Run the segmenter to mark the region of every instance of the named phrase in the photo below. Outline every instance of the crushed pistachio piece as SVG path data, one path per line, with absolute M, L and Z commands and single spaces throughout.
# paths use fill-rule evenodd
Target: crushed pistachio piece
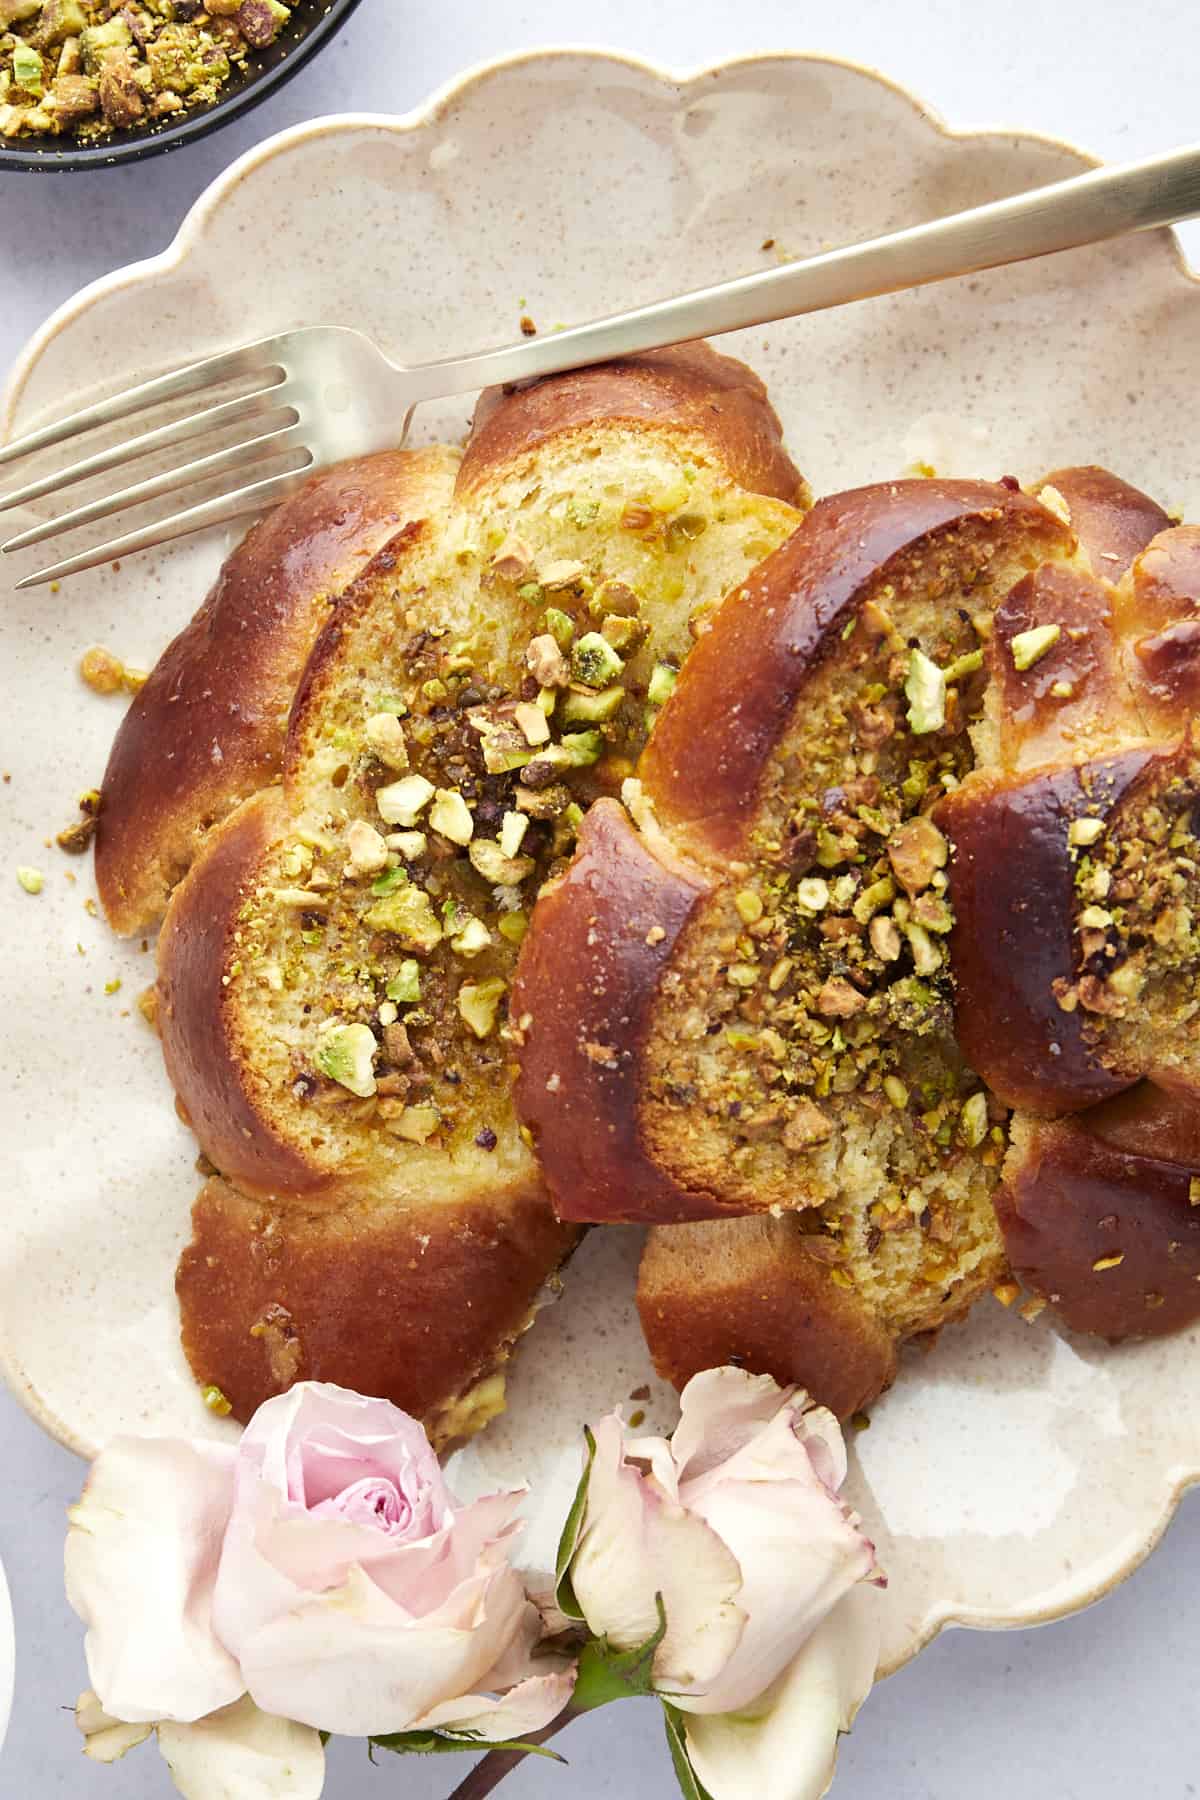
M 535 702 L 519 702 L 514 708 L 514 718 L 527 744 L 531 746 L 538 746 L 550 741 L 550 729 L 546 713 L 540 705 Z
M 469 914 L 450 938 L 451 946 L 456 953 L 468 959 L 477 955 L 490 946 L 492 939 L 485 922 Z
M 909 705 L 907 717 L 910 728 L 915 735 L 923 735 L 940 730 L 945 725 L 946 683 L 944 672 L 917 647 L 911 651 L 904 689 Z
M 898 1110 L 902 1110 L 908 1105 L 909 1097 L 909 1090 L 903 1081 L 897 1076 L 889 1074 L 882 1081 L 882 1088 L 891 1105 Z
M 570 733 L 560 742 L 547 745 L 530 764 L 527 774 L 538 765 L 564 769 L 587 767 L 598 761 L 604 750 L 604 740 L 599 730 L 583 730 Z
M 503 815 L 499 837 L 499 843 L 502 853 L 509 858 L 516 858 L 528 828 L 529 821 L 527 815 L 514 811 L 506 811 Z
M 624 668 L 623 660 L 600 633 L 593 631 L 584 634 L 572 647 L 571 668 L 574 679 L 586 687 L 597 689 L 606 688 L 619 678 Z
M 516 886 L 534 871 L 534 860 L 529 856 L 507 856 L 500 843 L 494 839 L 475 839 L 469 846 L 469 860 L 478 873 L 492 885 Z
M 533 566 L 533 553 L 517 534 L 510 532 L 491 559 L 491 570 L 503 579 L 520 582 L 525 580 Z
M 41 871 L 34 867 L 26 865 L 19 865 L 16 870 L 16 878 L 21 888 L 30 895 L 37 895 L 42 891 L 44 884 L 44 877 Z
M 421 775 L 412 774 L 376 790 L 375 805 L 385 822 L 410 828 L 416 825 L 419 816 L 435 794 L 434 784 Z
M 561 714 L 564 725 L 579 723 L 587 724 L 604 723 L 614 718 L 625 698 L 625 689 L 618 684 L 596 692 L 572 690 L 567 693 L 561 709 Z
M 122 986 L 122 981 L 120 977 L 115 977 L 104 983 L 104 991 L 106 995 L 113 995 L 120 991 Z M 240 972 L 240 966 L 237 964 L 233 964 L 233 972 Z
M 1100 1257 L 1093 1262 L 1092 1267 L 1094 1272 L 1102 1272 L 1120 1266 L 1124 1260 L 1124 1253 L 1116 1253 L 1111 1255 Z
M 1051 484 L 1044 484 L 1036 496 L 1039 504 L 1049 511 L 1068 527 L 1072 525 L 1072 519 L 1069 504 L 1060 490 Z
M 398 865 L 387 868 L 372 882 L 371 891 L 373 895 L 380 896 L 386 895 L 406 884 L 409 878 L 405 870 Z
M 388 861 L 388 848 L 383 835 L 365 821 L 355 820 L 348 827 L 346 839 L 348 857 L 347 864 L 348 872 L 355 877 L 373 875 L 386 868 Z
M 1079 916 L 1079 925 L 1085 929 L 1105 931 L 1113 924 L 1113 916 L 1108 910 L 1096 905 L 1089 905 L 1082 910 Z
M 533 638 L 527 647 L 525 655 L 526 666 L 541 688 L 567 687 L 571 679 L 570 669 L 564 653 L 570 646 L 574 630 L 565 614 L 555 612 L 554 617 L 565 621 L 570 633 L 563 642 L 558 630 L 550 630 Z M 548 610 L 546 618 L 549 625 L 552 614 Z
M 369 1098 L 377 1091 L 373 1065 L 379 1045 L 368 1026 L 358 1023 L 346 1024 L 328 1023 L 319 1030 L 314 1056 L 317 1068 L 329 1078 L 361 1098 Z
M 554 640 L 558 648 L 563 651 L 569 649 L 575 636 L 575 628 L 572 619 L 560 609 L 552 607 L 546 610 L 544 622 L 548 633 Z
M 428 847 L 428 840 L 425 832 L 411 830 L 387 834 L 385 842 L 388 849 L 396 851 L 408 861 L 416 860 L 424 854 Z
M 220 1387 L 214 1384 L 207 1384 L 201 1390 L 201 1397 L 205 1406 L 217 1416 L 228 1416 L 232 1410 L 232 1404 Z
M 949 685 L 972 673 L 979 671 L 983 666 L 983 652 L 979 649 L 959 655 L 943 671 L 945 682 Z
M 417 1004 L 420 999 L 420 966 L 415 960 L 407 959 L 402 961 L 396 974 L 387 981 L 385 990 L 388 1000 L 402 1004 Z
M 754 923 L 761 919 L 765 909 L 760 895 L 750 888 L 738 892 L 734 898 L 734 904 L 740 918 L 746 923 Z
M 1033 666 L 1055 646 L 1062 634 L 1061 625 L 1055 623 L 1036 627 L 1015 635 L 1010 641 L 1010 649 L 1014 666 L 1019 672 L 1024 672 Z
M 1071 821 L 1068 830 L 1068 843 L 1074 847 L 1085 847 L 1095 843 L 1106 831 L 1105 821 L 1092 817 L 1083 817 Z
M 388 1121 L 388 1128 L 396 1135 L 407 1141 L 423 1144 L 434 1134 L 441 1122 L 441 1115 L 437 1107 L 431 1104 L 404 1106 L 398 1116 Z
M 80 677 L 93 692 L 102 695 L 111 695 L 121 691 L 124 668 L 122 661 L 104 646 L 93 646 L 84 653 L 79 666 Z
M 367 746 L 378 759 L 394 770 L 405 770 L 409 765 L 407 744 L 403 728 L 398 717 L 392 711 L 381 711 L 369 717 L 366 723 L 364 736 Z
M 978 1148 L 985 1140 L 989 1126 L 986 1093 L 979 1091 L 969 1097 L 961 1109 L 959 1129 L 961 1138 L 967 1148 Z
M 434 913 L 428 894 L 419 886 L 408 883 L 379 900 L 365 913 L 365 922 L 369 929 L 392 933 L 408 948 L 422 952 L 432 951 L 442 939 L 444 933 Z
M 659 662 L 655 666 L 651 674 L 647 689 L 647 698 L 650 704 L 657 707 L 664 705 L 674 691 L 677 684 L 679 670 L 666 662 Z
M 464 846 L 470 842 L 474 831 L 473 817 L 460 791 L 456 789 L 437 789 L 429 814 L 429 824 L 432 829 L 456 844 Z
M 827 881 L 819 877 L 806 877 L 796 884 L 796 898 L 801 905 L 814 912 L 822 911 L 828 906 L 830 899 L 830 889 Z
M 476 1037 L 482 1040 L 490 1035 L 495 1027 L 500 1001 L 506 990 L 506 982 L 498 977 L 476 983 L 463 983 L 459 990 L 457 1002 L 460 1015 Z
M 538 572 L 538 577 L 542 587 L 550 593 L 575 586 L 585 574 L 585 566 L 581 561 L 570 559 L 558 559 L 544 565 Z
M 528 916 L 523 910 L 518 910 L 501 915 L 497 928 L 501 936 L 510 943 L 519 944 L 523 939 L 528 929 Z

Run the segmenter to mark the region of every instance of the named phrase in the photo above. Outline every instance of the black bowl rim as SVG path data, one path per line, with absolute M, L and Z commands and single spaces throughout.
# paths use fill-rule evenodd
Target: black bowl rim
M 234 93 L 180 120 L 177 124 L 161 127 L 119 140 L 65 149 L 20 150 L 0 142 L 0 172 L 64 173 L 92 169 L 108 169 L 168 152 L 209 135 L 262 102 L 268 94 L 287 83 L 327 42 L 359 4 L 361 0 L 330 0 L 321 16 L 298 37 L 287 55 L 243 84 Z

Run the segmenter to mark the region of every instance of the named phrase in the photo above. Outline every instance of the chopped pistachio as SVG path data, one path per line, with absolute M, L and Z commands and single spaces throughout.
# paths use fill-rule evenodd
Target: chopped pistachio
M 604 618 L 601 628 L 601 635 L 619 654 L 628 655 L 640 646 L 646 636 L 646 627 L 639 619 L 618 614 L 610 614 Z
M 933 974 L 942 964 L 942 953 L 923 926 L 911 922 L 906 928 L 905 933 L 912 951 L 916 974 L 921 977 Z
M 536 747 L 549 741 L 550 731 L 546 713 L 540 705 L 535 702 L 520 702 L 514 706 L 514 718 L 527 744 Z
M 431 951 L 442 940 L 443 933 L 434 913 L 428 894 L 419 886 L 409 882 L 381 899 L 365 913 L 365 922 L 369 929 L 392 933 L 409 948 L 419 951 Z
M 828 906 L 830 898 L 829 884 L 825 879 L 817 877 L 807 877 L 798 882 L 796 888 L 796 897 L 801 905 L 815 912 L 822 911 Z
M 679 671 L 669 663 L 661 662 L 656 664 L 651 674 L 647 689 L 647 699 L 652 706 L 662 706 L 669 699 L 677 684 Z
M 761 971 L 754 963 L 738 962 L 730 965 L 726 972 L 726 977 L 730 984 L 743 988 L 753 987 L 758 981 Z
M 851 909 L 853 917 L 859 924 L 867 924 L 874 916 L 894 900 L 896 893 L 895 883 L 890 877 L 884 876 L 862 890 L 853 903 Z
M 537 755 L 536 762 L 554 768 L 578 768 L 590 766 L 598 761 L 604 750 L 604 740 L 599 730 L 583 730 L 568 734 L 561 742 L 549 745 Z
M 1100 1257 L 1093 1262 L 1092 1267 L 1094 1272 L 1102 1272 L 1120 1266 L 1124 1260 L 1124 1253 L 1117 1253 L 1111 1255 Z
M 528 916 L 524 911 L 518 910 L 500 915 L 497 928 L 501 936 L 510 943 L 519 944 L 528 930 Z
M 80 677 L 94 693 L 105 695 L 115 694 L 120 691 L 124 669 L 123 662 L 104 646 L 93 646 L 84 653 L 79 666 Z
M 409 878 L 406 871 L 400 866 L 389 867 L 372 882 L 371 891 L 374 896 L 388 895 L 407 883 Z
M 760 895 L 752 889 L 743 889 L 734 896 L 734 905 L 741 919 L 748 924 L 756 922 L 763 917 L 764 906 Z
M 1075 693 L 1075 685 L 1072 681 L 1059 679 L 1053 682 L 1050 689 L 1051 695 L 1056 698 L 1063 699 L 1073 698 Z
M 532 639 L 525 652 L 526 665 L 541 689 L 568 686 L 570 679 L 570 668 L 563 653 L 571 644 L 571 635 L 564 642 L 557 631 L 550 630 Z M 555 613 L 556 619 L 565 620 L 567 615 Z M 548 625 L 552 616 L 549 611 L 546 616 Z M 565 622 L 570 628 L 570 620 Z
M 376 807 L 385 822 L 410 828 L 416 825 L 419 815 L 435 794 L 434 784 L 422 776 L 413 774 L 378 789 L 375 796 Z
M 458 992 L 457 1002 L 460 1015 L 477 1038 L 482 1039 L 488 1037 L 495 1027 L 500 1000 L 506 991 L 506 984 L 501 978 L 493 978 L 476 983 L 463 983 Z
M 354 877 L 373 875 L 386 868 L 388 861 L 388 848 L 383 835 L 365 821 L 354 820 L 347 829 L 346 842 L 348 855 L 347 870 Z M 308 858 L 311 865 L 311 851 Z
M 888 1074 L 882 1081 L 882 1088 L 891 1105 L 898 1110 L 902 1110 L 907 1107 L 909 1099 L 909 1090 L 901 1079 L 893 1074 Z
M 527 831 L 529 821 L 526 815 L 516 811 L 506 811 L 503 815 L 499 837 L 500 849 L 507 858 L 516 858 Z
M 43 64 L 41 55 L 30 46 L 18 41 L 12 50 L 12 64 L 14 80 L 31 95 L 39 96 L 44 92 L 43 77 Z
M 1020 672 L 1026 671 L 1048 653 L 1059 640 L 1062 634 L 1061 626 L 1055 623 L 1036 627 L 1015 635 L 1011 640 L 1010 647 L 1014 667 Z
M 1102 819 L 1091 817 L 1082 817 L 1071 821 L 1068 830 L 1068 843 L 1075 847 L 1085 847 L 1094 843 L 1105 833 L 1106 825 Z
M 402 961 L 396 974 L 387 981 L 385 990 L 388 1000 L 402 1004 L 416 1004 L 420 999 L 420 966 L 415 960 L 407 959 Z
M 397 852 L 408 861 L 416 860 L 424 854 L 428 847 L 428 840 L 425 832 L 410 830 L 386 834 L 385 842 L 388 848 Z
M 508 856 L 497 840 L 476 838 L 471 842 L 468 853 L 471 864 L 486 881 L 493 885 L 516 886 L 534 871 L 534 859 L 527 856 Z
M 358 1023 L 346 1024 L 330 1023 L 322 1027 L 318 1034 L 314 1057 L 317 1068 L 324 1074 L 359 1097 L 368 1098 L 376 1092 L 373 1064 L 379 1045 L 368 1026 Z
M 464 846 L 470 842 L 474 831 L 474 819 L 459 789 L 437 789 L 429 814 L 429 825 L 433 830 L 457 844 Z
M 120 991 L 122 986 L 122 981 L 120 977 L 115 977 L 104 983 L 104 991 L 106 995 L 112 995 Z M 232 967 L 231 973 L 240 973 L 240 964 L 236 963 Z
M 987 1135 L 989 1124 L 986 1093 L 979 1091 L 969 1097 L 960 1111 L 959 1132 L 965 1146 L 972 1149 L 980 1147 Z
M 24 891 L 31 895 L 37 895 L 43 890 L 44 878 L 42 872 L 31 866 L 21 865 L 16 868 L 16 877 L 19 884 Z
M 369 749 L 381 761 L 394 770 L 405 770 L 409 764 L 407 745 L 403 728 L 398 717 L 390 711 L 381 711 L 368 718 L 365 728 L 365 740 Z
M 572 620 L 566 613 L 557 608 L 546 609 L 544 622 L 548 633 L 554 640 L 559 649 L 564 651 L 570 648 L 575 634 L 575 628 Z
M 983 665 L 983 652 L 979 649 L 959 655 L 942 671 L 947 684 L 954 683 L 969 674 L 977 672 Z
M 562 559 L 545 564 L 538 572 L 541 585 L 546 591 L 553 592 L 574 586 L 585 573 L 584 564 L 578 560 Z
M 518 596 L 531 604 L 538 604 L 543 597 L 543 590 L 539 582 L 535 580 L 531 580 L 522 584 L 517 590 Z
M 377 695 L 373 703 L 375 712 L 388 712 L 400 717 L 406 716 L 409 710 L 405 699 L 401 696 L 389 693 Z
M 1085 929 L 1104 931 L 1113 924 L 1113 916 L 1111 912 L 1097 905 L 1090 905 L 1081 910 L 1079 917 L 1079 925 Z
M 381 1025 L 386 1026 L 395 1023 L 399 1016 L 399 1010 L 396 1002 L 386 999 L 378 1008 L 377 1016 Z
M 518 535 L 510 532 L 491 559 L 491 569 L 504 580 L 524 581 L 533 566 L 533 553 Z
M 585 634 L 572 646 L 571 667 L 574 678 L 584 686 L 595 689 L 606 688 L 620 677 L 624 667 L 622 659 L 600 633 L 592 631 Z
M 579 723 L 587 724 L 608 722 L 617 714 L 625 697 L 625 689 L 618 684 L 596 692 L 582 692 L 573 689 L 567 692 L 561 710 L 561 717 L 564 725 Z
M 452 949 L 461 956 L 469 958 L 479 954 L 491 944 L 492 940 L 490 932 L 483 921 L 472 916 L 468 916 L 450 940 Z
M 421 1104 L 404 1107 L 396 1118 L 388 1120 L 388 1128 L 396 1135 L 407 1141 L 423 1144 L 438 1128 L 441 1122 L 441 1114 L 434 1104 Z
M 909 702 L 908 719 L 910 728 L 916 736 L 940 730 L 945 725 L 946 683 L 944 673 L 920 649 L 915 648 L 911 651 L 904 691 Z

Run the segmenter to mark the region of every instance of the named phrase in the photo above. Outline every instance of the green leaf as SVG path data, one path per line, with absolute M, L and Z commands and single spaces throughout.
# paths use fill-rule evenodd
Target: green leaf
M 369 1747 L 384 1749 L 399 1754 L 434 1754 L 510 1750 L 534 1755 L 561 1762 L 566 1760 L 557 1752 L 537 1743 L 521 1740 L 491 1740 L 472 1730 L 460 1733 L 415 1730 L 411 1731 L 371 1736 L 368 1740 Z
M 712 1800 L 711 1796 L 701 1783 L 693 1770 L 687 1748 L 684 1718 L 680 1710 L 663 1701 L 663 1708 L 666 1733 L 672 1763 L 684 1800 Z
M 594 1638 L 587 1643 L 580 1655 L 576 1682 L 571 1704 L 575 1711 L 592 1710 L 617 1700 L 643 1697 L 653 1692 L 653 1657 L 665 1634 L 667 1622 L 663 1600 L 660 1592 L 655 1596 L 659 1620 L 656 1630 L 644 1643 L 627 1650 L 615 1650 L 606 1637 Z
M 590 1428 L 585 1425 L 584 1433 L 587 1449 L 585 1465 L 558 1544 L 555 1567 L 556 1583 L 556 1604 L 567 1617 L 580 1621 L 583 1617 L 570 1580 L 569 1566 L 576 1550 L 583 1523 L 592 1466 L 596 1452 L 596 1442 Z

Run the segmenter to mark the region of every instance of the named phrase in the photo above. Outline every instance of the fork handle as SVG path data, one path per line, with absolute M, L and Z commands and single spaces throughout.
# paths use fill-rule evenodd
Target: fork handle
M 570 328 L 557 334 L 408 369 L 417 398 L 442 397 L 500 383 L 514 383 L 587 364 L 791 317 L 1036 257 L 1187 219 L 1200 213 L 1200 146 L 1191 146 L 1112 168 L 1104 167 L 960 213 Z

